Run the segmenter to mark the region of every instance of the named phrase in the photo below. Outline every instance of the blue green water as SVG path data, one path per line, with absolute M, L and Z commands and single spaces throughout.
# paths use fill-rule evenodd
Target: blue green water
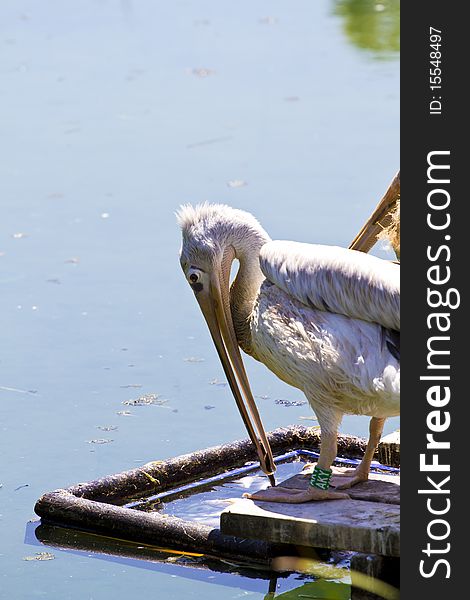
M 0 598 L 26 598 L 115 600 L 152 594 L 162 598 L 264 598 L 260 589 L 228 588 L 217 578 L 194 582 L 176 574 L 54 550 L 54 561 L 23 561 L 38 549 L 24 544 L 25 523 L 34 516 L 33 505 L 42 492 L 245 436 L 244 428 L 228 389 L 204 322 L 177 263 L 180 238 L 173 214 L 181 202 L 219 201 L 252 211 L 273 238 L 348 245 L 399 168 L 399 121 L 398 2 L 359 0 L 200 2 L 131 0 L 4 0 L 0 8 L 0 92 L 2 111 L 0 131 Z M 247 369 L 267 429 L 293 423 L 314 424 L 308 405 L 287 406 L 275 400 L 302 401 L 301 393 L 284 385 L 262 366 L 247 358 Z M 369 423 L 365 417 L 345 417 L 342 430 L 363 436 Z M 122 404 L 145 394 L 158 394 L 158 403 L 145 406 Z M 397 427 L 396 418 L 387 424 L 387 432 Z

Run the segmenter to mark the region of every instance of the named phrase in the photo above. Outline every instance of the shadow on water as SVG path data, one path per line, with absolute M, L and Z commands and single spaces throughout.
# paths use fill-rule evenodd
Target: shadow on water
M 343 18 L 343 30 L 349 41 L 355 46 L 363 50 L 371 51 L 382 59 L 392 55 L 394 58 L 400 49 L 400 0 L 336 0 L 335 4 L 334 13 Z
M 311 574 L 295 572 L 288 570 L 279 572 L 272 569 L 269 562 L 245 563 L 199 553 L 197 549 L 193 552 L 144 544 L 56 525 L 50 523 L 34 521 L 26 524 L 25 543 L 42 549 L 34 554 L 37 560 L 47 560 L 42 556 L 55 557 L 57 551 L 150 571 L 157 571 L 168 576 L 180 577 L 189 581 L 213 584 L 242 590 L 246 593 L 257 592 L 266 598 L 280 598 L 292 600 L 305 597 L 321 598 L 325 600 L 347 600 L 350 596 L 351 584 L 331 578 L 321 578 Z M 147 509 L 156 510 L 194 522 L 201 522 L 218 528 L 221 512 L 226 506 L 229 499 L 240 497 L 243 491 L 253 492 L 266 486 L 266 477 L 259 471 L 236 480 L 213 486 L 195 493 L 180 493 L 169 501 Z M 330 563 L 348 565 L 349 553 L 337 553 L 333 556 L 329 551 L 298 548 L 302 555 L 326 565 Z M 279 473 L 282 479 L 299 472 L 304 462 L 297 460 L 279 464 Z
M 220 572 L 203 571 L 207 580 L 178 576 L 198 567 L 179 565 L 184 559 L 168 553 L 154 568 L 147 559 L 122 564 L 99 554 L 102 537 L 93 549 L 63 551 L 51 542 L 53 558 L 23 557 L 47 549 L 33 535 L 35 546 L 24 548 L 24 525 L 42 491 L 139 466 L 151 459 L 165 459 L 241 437 L 243 427 L 206 328 L 177 262 L 180 236 L 173 214 L 180 203 L 210 200 L 252 211 L 274 238 L 347 245 L 375 205 L 398 166 L 398 2 L 331 0 L 293 3 L 147 2 L 132 0 L 80 0 L 70 12 L 67 2 L 2 1 L 2 133 L 0 247 L 0 329 L 2 333 L 0 411 L 3 466 L 0 479 L 2 579 L 0 597 L 20 599 L 43 598 L 122 600 L 154 594 L 165 599 L 236 600 L 244 586 L 258 600 L 268 592 L 269 580 L 228 574 L 238 585 L 219 591 Z M 267 430 L 313 416 L 302 395 L 250 358 L 247 368 Z M 205 523 L 217 519 L 224 503 L 206 488 L 204 498 L 181 497 L 167 504 L 167 510 Z M 367 419 L 347 415 L 342 429 L 356 435 L 366 435 Z M 315 579 L 291 575 L 278 581 L 277 596 Z M 226 494 L 236 496 L 262 483 L 258 478 L 228 485 Z M 387 433 L 398 427 L 396 420 L 389 420 Z
M 325 600 L 347 600 L 350 596 L 350 585 L 342 582 L 317 579 L 310 575 L 295 573 L 278 573 L 266 568 L 261 567 L 254 569 L 252 565 L 245 565 L 217 559 L 205 555 L 161 548 L 106 537 L 44 523 L 29 522 L 25 532 L 25 544 L 44 547 L 59 551 L 143 569 L 156 571 L 189 580 L 215 584 L 224 587 L 242 589 L 245 593 L 254 592 L 265 594 L 265 599 L 276 598 L 290 600 L 306 597 L 321 598 Z
M 83 553 L 96 559 L 120 563 L 139 568 L 150 570 L 156 570 L 194 580 L 214 580 L 214 583 L 230 587 L 241 587 L 248 590 L 265 591 L 266 585 L 274 576 L 272 571 L 248 568 L 240 564 L 236 565 L 201 554 L 161 548 L 103 536 L 48 524 L 28 523 L 24 540 L 29 544 L 45 546 L 57 550 L 80 554 Z

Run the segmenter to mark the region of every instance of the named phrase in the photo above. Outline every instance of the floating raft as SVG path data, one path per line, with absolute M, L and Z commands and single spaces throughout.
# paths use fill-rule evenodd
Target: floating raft
M 227 513 L 222 518 L 224 530 L 155 512 L 144 512 L 149 505 L 157 503 L 163 498 L 177 497 L 225 480 L 236 478 L 241 473 L 257 470 L 256 452 L 250 440 L 242 440 L 162 461 L 155 461 L 134 469 L 93 481 L 46 493 L 36 503 L 35 510 L 44 523 L 62 526 L 144 544 L 202 553 L 209 556 L 252 561 L 256 564 L 270 565 L 273 557 L 295 552 L 295 547 L 304 544 L 326 544 L 327 536 L 315 538 L 311 536 L 271 539 L 228 533 Z M 320 435 L 318 429 L 297 426 L 270 431 L 268 438 L 274 454 L 285 456 L 290 452 L 299 456 L 320 448 Z M 339 435 L 338 440 L 338 454 L 354 459 L 361 459 L 367 442 L 355 436 Z M 399 447 L 396 443 L 392 452 L 390 443 L 380 445 L 377 457 L 383 463 L 395 467 L 399 466 Z M 295 519 L 309 520 L 287 512 L 293 506 L 279 504 L 269 512 L 276 514 L 279 522 Z M 327 503 L 336 508 L 336 522 L 332 517 L 331 528 L 339 526 L 344 504 L 356 502 L 352 500 Z M 386 552 L 374 542 L 367 548 L 368 552 Z M 377 481 L 367 483 L 375 488 L 372 493 L 378 494 Z M 397 505 L 389 502 L 388 510 L 397 512 Z M 396 556 L 396 551 L 388 550 L 386 556 Z M 371 502 L 360 500 L 361 506 Z M 323 503 L 316 503 L 318 510 Z M 305 510 L 298 505 L 296 510 Z

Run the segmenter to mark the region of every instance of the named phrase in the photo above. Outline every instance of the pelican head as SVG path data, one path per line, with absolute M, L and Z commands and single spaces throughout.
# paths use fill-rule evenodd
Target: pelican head
M 231 302 L 230 275 L 233 261 L 237 258 L 248 274 L 245 280 L 243 286 L 259 286 L 263 278 L 258 261 L 259 248 L 271 239 L 251 214 L 224 205 L 204 204 L 197 206 L 182 206 L 176 217 L 182 230 L 183 241 L 180 256 L 180 263 L 186 278 L 194 294 L 205 319 L 239 410 L 250 437 L 256 448 L 262 470 L 270 477 L 272 484 L 275 467 L 273 457 L 252 393 L 240 353 L 232 315 Z M 243 297 L 243 290 L 238 289 L 238 296 Z

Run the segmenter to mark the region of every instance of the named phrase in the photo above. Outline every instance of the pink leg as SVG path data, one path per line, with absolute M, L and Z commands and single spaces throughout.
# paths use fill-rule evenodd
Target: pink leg
M 336 489 L 347 489 L 361 482 L 367 481 L 369 477 L 370 468 L 373 457 L 382 435 L 385 419 L 372 417 L 369 426 L 369 439 L 363 459 L 356 469 L 350 473 L 343 475 L 348 475 L 351 477 L 348 481 L 336 486 Z
M 348 494 L 329 490 L 323 490 L 315 487 L 309 486 L 307 490 L 302 489 L 284 488 L 281 486 L 271 487 L 253 494 L 245 494 L 244 496 L 251 499 L 272 502 L 301 503 L 318 500 L 350 499 Z M 318 466 L 325 469 L 330 469 L 337 452 L 337 432 L 326 431 L 324 434 L 322 431 L 320 455 L 318 462 Z

